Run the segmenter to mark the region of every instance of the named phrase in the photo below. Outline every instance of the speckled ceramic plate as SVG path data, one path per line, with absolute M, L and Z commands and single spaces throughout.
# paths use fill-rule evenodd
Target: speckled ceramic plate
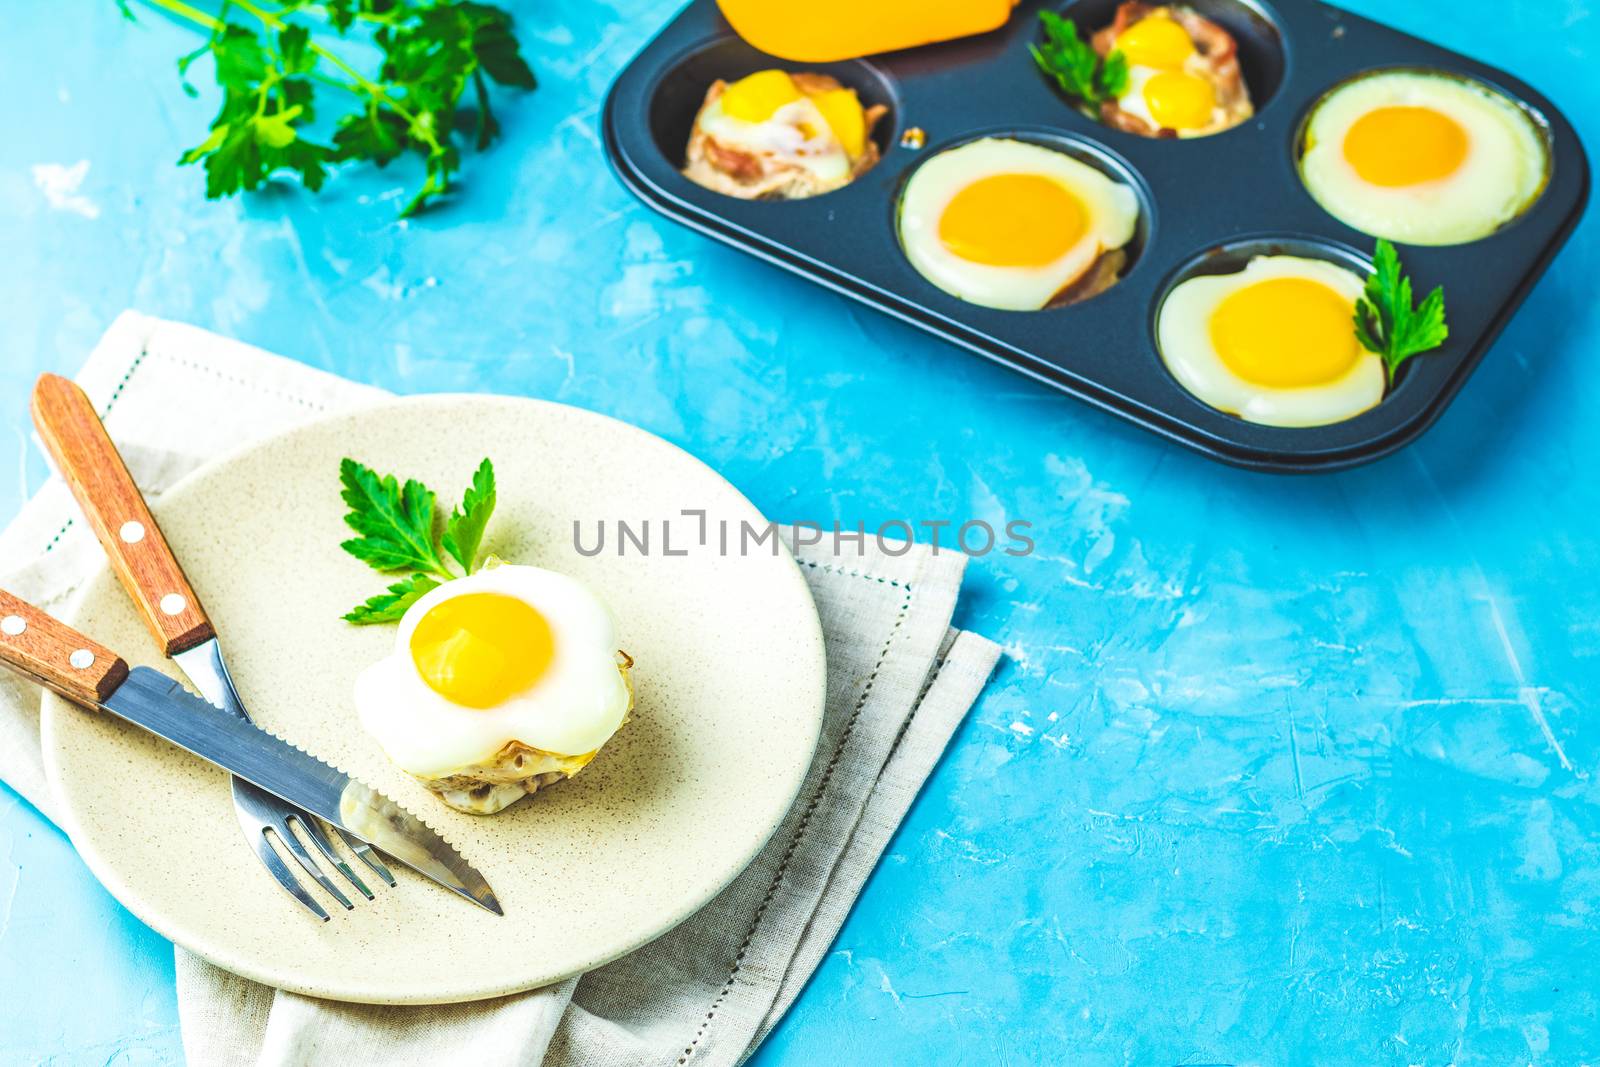
M 226 775 L 150 736 L 50 698 L 43 707 L 43 755 L 73 842 L 96 875 L 125 906 L 162 934 L 224 968 L 268 984 L 316 996 L 363 1002 L 420 1003 L 478 999 L 529 989 L 598 966 L 653 939 L 697 910 L 744 868 L 775 829 L 798 792 L 818 738 L 826 683 L 823 644 L 808 586 L 787 553 L 722 557 L 682 536 L 698 526 L 679 512 L 705 508 L 710 523 L 764 522 L 752 505 L 710 469 L 669 443 L 612 419 L 564 406 L 521 399 L 450 396 L 412 399 L 317 423 L 206 466 L 164 496 L 156 515 L 215 622 L 241 693 L 259 722 L 343 767 L 422 814 L 486 874 L 506 911 L 500 919 L 401 869 L 398 886 L 322 924 L 284 895 L 252 855 L 234 817 Z M 447 499 L 461 491 L 486 453 L 497 465 L 500 502 L 485 545 L 505 558 L 573 573 L 602 595 L 618 617 L 622 646 L 637 660 L 635 717 L 583 773 L 490 818 L 453 813 L 391 764 L 359 727 L 350 699 L 355 674 L 391 648 L 393 627 L 349 627 L 339 615 L 383 586 L 382 578 L 346 554 L 336 468 L 343 455 L 425 481 Z M 129 658 L 169 670 L 110 571 L 91 582 L 70 621 Z M 656 523 L 655 555 L 616 554 L 613 524 L 618 518 Z M 600 519 L 608 526 L 607 551 L 588 558 L 574 549 L 575 520 L 590 548 Z M 685 556 L 660 555 L 659 522 L 674 517 L 674 551 L 691 541 Z

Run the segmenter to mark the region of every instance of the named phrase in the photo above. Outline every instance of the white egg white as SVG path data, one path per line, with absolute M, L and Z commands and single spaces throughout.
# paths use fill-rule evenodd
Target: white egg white
M 1037 310 L 1087 272 L 1103 252 L 1124 246 L 1133 236 L 1140 207 L 1132 188 L 1065 154 L 1035 144 L 1009 139 L 983 138 L 940 153 L 918 167 L 906 185 L 900 204 L 900 234 L 903 248 L 912 265 L 933 284 L 965 301 L 1006 310 Z M 956 255 L 939 239 L 939 222 L 947 206 L 960 191 L 980 179 L 1001 174 L 1035 174 L 1055 179 L 1082 202 L 1089 218 L 1084 236 L 1060 258 L 1041 267 L 1015 267 L 976 263 Z
M 1354 304 L 1363 290 L 1364 280 L 1352 271 L 1325 261 L 1289 256 L 1262 256 L 1251 260 L 1242 271 L 1231 275 L 1195 276 L 1175 286 L 1163 302 L 1158 315 L 1157 338 L 1161 357 L 1177 381 L 1203 403 L 1251 422 L 1280 427 L 1305 427 L 1341 422 L 1375 406 L 1383 398 L 1387 378 L 1379 355 L 1363 349 L 1351 368 L 1340 378 L 1316 385 L 1293 388 L 1268 386 L 1241 378 L 1224 362 L 1212 343 L 1211 320 L 1219 305 L 1231 294 L 1256 283 L 1275 278 L 1301 278 L 1325 285 Z
M 616 626 L 605 604 L 574 578 L 536 567 L 504 564 L 484 569 L 431 590 L 408 609 L 398 627 L 394 652 L 366 669 L 356 680 L 355 702 L 362 725 L 401 769 L 422 778 L 442 778 L 461 768 L 483 763 L 511 740 L 557 756 L 578 756 L 596 751 L 623 724 L 631 694 L 618 669 Z M 547 671 L 527 690 L 491 708 L 481 709 L 454 704 L 433 690 L 416 670 L 409 646 L 418 623 L 436 604 L 470 593 L 496 593 L 520 599 L 540 613 L 552 628 L 554 655 Z
M 1149 80 L 1161 72 L 1158 68 L 1130 64 L 1128 68 L 1128 79 L 1127 86 L 1122 95 L 1116 99 L 1117 108 L 1138 117 L 1155 129 L 1161 129 L 1163 124 L 1153 117 L 1144 94 L 1145 87 Z
M 807 96 L 781 106 L 767 120 L 752 122 L 727 115 L 720 97 L 704 106 L 696 121 L 703 130 L 721 144 L 802 167 L 826 184 L 843 183 L 850 176 L 852 161 L 815 103 Z M 806 129 L 813 132 L 807 138 Z
M 1526 112 L 1499 93 L 1473 81 L 1443 73 L 1392 71 L 1365 76 L 1333 90 L 1317 105 L 1306 128 L 1307 145 L 1299 168 L 1308 191 L 1330 214 L 1365 234 L 1416 245 L 1450 245 L 1481 239 L 1521 213 L 1541 192 L 1549 169 L 1546 142 Z M 1375 110 L 1396 106 L 1425 107 L 1451 118 L 1468 134 L 1468 155 L 1456 172 L 1437 180 L 1410 186 L 1386 187 L 1367 182 L 1346 158 L 1343 149 L 1347 133 L 1361 117 Z

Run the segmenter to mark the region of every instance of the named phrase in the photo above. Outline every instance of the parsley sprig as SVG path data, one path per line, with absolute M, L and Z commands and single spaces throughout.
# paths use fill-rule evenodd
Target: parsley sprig
M 1047 39 L 1042 46 L 1029 46 L 1039 68 L 1055 80 L 1064 93 L 1091 107 L 1096 107 L 1104 101 L 1118 97 L 1126 91 L 1129 77 L 1126 57 L 1115 49 L 1102 59 L 1090 44 L 1082 38 L 1075 23 L 1052 11 L 1045 10 L 1038 13 Z
M 1378 239 L 1374 256 L 1374 270 L 1367 279 L 1362 297 L 1356 301 L 1355 326 L 1358 339 L 1362 346 L 1382 357 L 1391 387 L 1401 363 L 1412 356 L 1439 347 L 1448 337 L 1442 287 L 1436 286 L 1418 306 L 1414 306 L 1412 283 L 1403 273 L 1397 251 L 1390 241 Z
M 381 594 L 375 595 L 342 617 L 358 625 L 396 622 L 417 599 L 442 583 L 477 570 L 484 533 L 497 501 L 493 463 L 486 457 L 475 472 L 461 504 L 440 522 L 436 494 L 417 480 L 398 481 L 393 475 L 383 476 L 347 457 L 339 465 L 343 500 L 350 509 L 344 520 L 358 536 L 342 543 L 341 548 L 382 572 L 411 572 Z M 449 564 L 452 560 L 462 574 L 458 575 Z
M 383 166 L 407 152 L 422 156 L 426 177 L 400 214 L 408 217 L 448 190 L 461 161 L 453 132 L 468 119 L 461 102 L 470 85 L 473 94 L 472 141 L 482 151 L 501 131 L 490 104 L 488 83 L 533 90 L 536 77 L 522 57 L 506 10 L 472 0 L 282 0 L 270 5 L 251 0 L 223 0 L 216 16 L 182 0 L 141 1 L 210 31 L 206 43 L 177 61 L 182 78 L 200 57 L 211 55 L 223 100 L 206 139 L 180 156 L 180 165 L 200 163 L 206 171 L 206 198 L 215 199 L 258 188 L 277 172 L 294 172 L 314 192 L 322 186 L 330 165 L 357 159 Z M 344 38 L 353 27 L 365 30 L 384 57 L 376 74 L 369 78 L 337 52 L 314 40 L 308 23 L 325 25 Z M 311 133 L 321 101 L 318 89 L 336 90 L 355 100 L 355 108 L 337 116 L 329 144 Z M 248 15 L 258 29 L 228 20 L 233 10 Z M 183 88 L 190 96 L 198 93 L 186 79 Z M 117 1 L 130 16 L 129 0 Z

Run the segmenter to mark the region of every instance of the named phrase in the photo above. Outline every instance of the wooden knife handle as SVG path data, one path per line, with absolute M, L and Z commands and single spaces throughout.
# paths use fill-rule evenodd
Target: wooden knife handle
M 32 415 L 39 434 L 107 554 L 122 583 L 138 605 L 156 639 L 168 656 L 187 650 L 216 635 L 200 603 L 86 394 L 74 382 L 51 373 L 39 377 L 32 396 Z
M 93 708 L 112 694 L 129 675 L 128 664 L 112 652 L 19 598 L 0 589 L 0 662 L 76 703 Z

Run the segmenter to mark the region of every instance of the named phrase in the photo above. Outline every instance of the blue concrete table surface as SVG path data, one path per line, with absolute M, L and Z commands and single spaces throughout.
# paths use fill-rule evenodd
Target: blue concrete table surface
M 599 148 L 598 111 L 611 77 L 674 11 L 646 0 L 553 0 L 515 5 L 541 89 L 503 102 L 504 143 L 466 162 L 456 203 L 404 225 L 393 216 L 414 167 L 341 172 L 318 197 L 287 181 L 241 201 L 204 202 L 201 174 L 174 161 L 203 135 L 215 98 L 181 93 L 173 60 L 196 43 L 190 31 L 150 14 L 133 26 L 103 3 L 9 5 L 0 95 L 11 107 L 0 152 L 0 516 L 9 516 L 46 476 L 25 416 L 27 390 L 39 371 L 72 372 L 123 307 L 182 319 L 395 391 L 490 390 L 566 401 L 622 417 L 684 446 L 723 472 L 773 518 L 876 523 L 898 518 L 1032 522 L 1035 555 L 975 559 L 957 622 L 1004 642 L 1009 656 L 915 806 L 820 970 L 756 1063 L 1395 1064 L 1569 1065 L 1600 1060 L 1600 790 L 1600 485 L 1592 466 L 1600 452 L 1600 227 L 1591 214 L 1439 425 L 1400 455 L 1348 473 L 1291 479 L 1238 472 L 1197 457 L 656 217 L 618 186 Z M 180 1056 L 170 947 L 99 888 L 58 831 L 12 793 L 0 789 L 0 1063 L 167 1063 Z M 1350 0 L 1348 6 L 1513 71 L 1552 97 L 1600 146 L 1600 20 L 1583 0 Z

